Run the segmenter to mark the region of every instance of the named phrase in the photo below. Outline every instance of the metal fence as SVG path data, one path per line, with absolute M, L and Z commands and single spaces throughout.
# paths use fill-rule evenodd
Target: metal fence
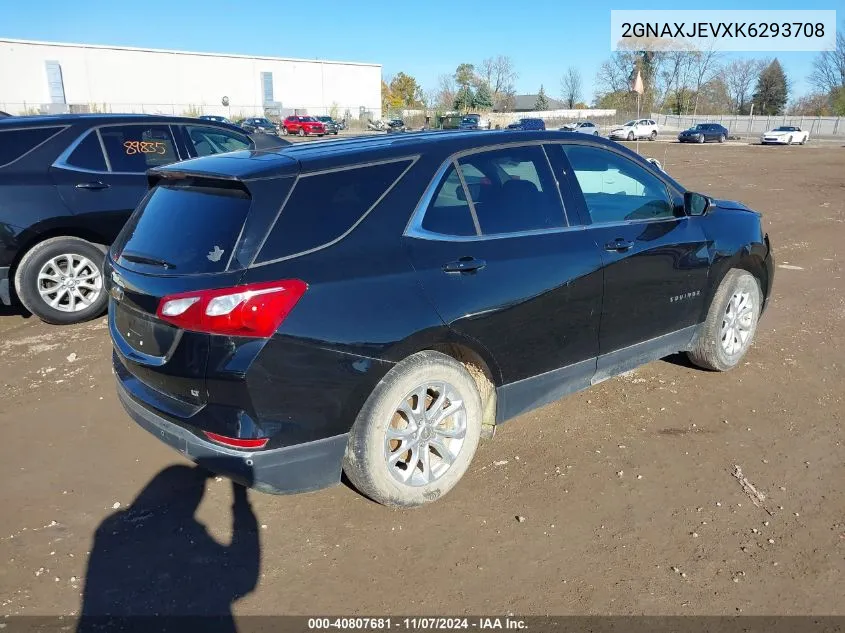
M 49 104 L 4 102 L 0 101 L 0 110 L 13 115 L 40 115 L 74 113 L 139 113 L 163 115 L 190 116 L 214 115 L 227 117 L 233 120 L 254 116 L 285 117 L 291 115 L 331 116 L 338 119 L 363 120 L 377 118 L 378 110 L 375 106 L 349 105 L 332 104 L 289 107 L 283 106 L 268 107 L 255 104 L 230 104 L 226 106 L 220 105 L 165 103 L 96 103 L 74 104 Z
M 796 126 L 809 132 L 811 137 L 838 137 L 845 136 L 845 122 L 842 117 L 821 117 L 778 115 L 774 116 L 762 115 L 758 116 L 738 115 L 668 115 L 651 113 L 650 117 L 656 121 L 662 130 L 668 131 L 673 130 L 679 131 L 693 126 L 699 123 L 719 123 L 729 129 L 731 134 L 742 137 L 758 136 L 764 132 L 779 126 Z

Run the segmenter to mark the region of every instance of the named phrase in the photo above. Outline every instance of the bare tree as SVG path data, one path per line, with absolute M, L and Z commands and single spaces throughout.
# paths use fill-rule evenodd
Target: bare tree
M 813 63 L 814 70 L 808 78 L 809 82 L 821 91 L 826 93 L 830 93 L 841 88 L 845 88 L 845 33 L 840 29 L 837 34 L 835 51 L 822 51 L 815 59 Z
M 478 67 L 478 73 L 480 80 L 486 84 L 491 93 L 495 109 L 502 110 L 508 110 L 507 105 L 512 99 L 515 92 L 514 84 L 518 76 L 511 58 L 504 55 L 484 59 Z
M 693 62 L 696 52 L 680 49 L 666 52 L 664 64 L 660 75 L 663 83 L 663 97 L 661 103 L 661 111 L 668 101 L 676 114 L 682 114 L 689 110 L 689 103 L 692 97 L 693 74 Z
M 734 113 L 745 114 L 748 106 L 751 102 L 753 88 L 761 71 L 767 63 L 765 60 L 739 59 L 733 61 L 724 68 L 722 72 Z
M 577 103 L 581 100 L 582 92 L 582 77 L 580 71 L 571 65 L 561 79 L 561 91 L 562 99 L 569 109 L 573 109 Z
M 695 88 L 695 103 L 693 111 L 694 115 L 698 113 L 699 99 L 703 86 L 714 79 L 721 69 L 720 64 L 720 55 L 712 45 L 709 49 L 697 51 L 692 56 L 691 67 Z
M 436 104 L 445 109 L 449 110 L 453 108 L 454 100 L 457 90 L 453 74 L 441 74 L 438 78 L 438 87 L 436 91 L 437 95 L 435 99 Z

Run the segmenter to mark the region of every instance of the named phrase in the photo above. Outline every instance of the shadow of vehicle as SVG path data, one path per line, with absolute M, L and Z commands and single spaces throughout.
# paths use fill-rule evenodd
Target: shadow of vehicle
M 201 467 L 174 465 L 159 472 L 143 489 L 130 506 L 107 517 L 97 529 L 89 559 L 77 633 L 118 630 L 132 631 L 153 630 L 232 632 L 237 630 L 232 613 L 232 604 L 255 589 L 260 565 L 260 546 L 257 521 L 249 502 L 247 489 L 233 482 L 232 535 L 228 546 L 217 542 L 194 516 L 203 496 L 207 481 L 213 475 Z

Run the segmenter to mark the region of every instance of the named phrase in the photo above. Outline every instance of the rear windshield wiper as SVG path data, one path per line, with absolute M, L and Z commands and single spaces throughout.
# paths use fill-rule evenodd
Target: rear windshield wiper
M 120 257 L 132 262 L 157 266 L 160 266 L 166 269 L 175 269 L 176 265 L 162 259 L 131 252 L 122 252 Z

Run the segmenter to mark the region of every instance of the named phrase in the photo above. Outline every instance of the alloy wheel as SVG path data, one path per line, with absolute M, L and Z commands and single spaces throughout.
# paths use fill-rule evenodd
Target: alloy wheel
M 723 318 L 721 329 L 721 344 L 723 349 L 728 355 L 733 356 L 743 351 L 749 341 L 752 334 L 754 307 L 750 292 L 735 292 L 728 303 Z
M 395 480 L 404 485 L 423 486 L 440 479 L 449 469 L 462 450 L 467 433 L 467 413 L 460 395 L 455 387 L 447 382 L 431 382 L 419 386 L 405 396 L 398 406 L 385 432 L 384 453 L 388 469 Z
M 89 259 L 79 254 L 68 253 L 56 256 L 47 261 L 40 269 L 37 279 L 37 289 L 43 301 L 52 308 L 64 312 L 79 312 L 89 307 L 96 301 L 103 289 L 103 279 L 99 268 Z

